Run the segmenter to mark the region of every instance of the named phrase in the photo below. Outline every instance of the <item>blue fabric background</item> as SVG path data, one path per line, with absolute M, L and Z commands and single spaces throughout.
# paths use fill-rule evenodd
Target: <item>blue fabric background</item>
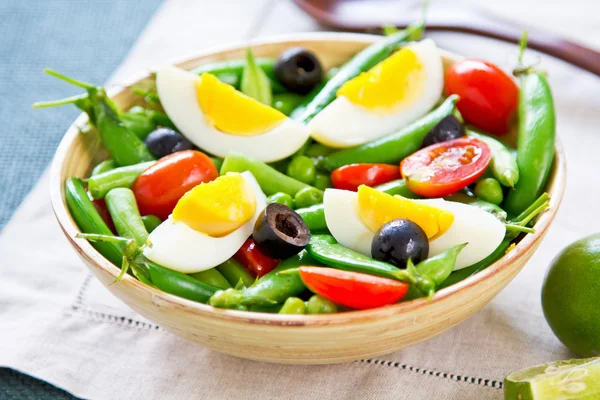
M 63 133 L 79 112 L 72 106 L 34 111 L 31 106 L 34 101 L 52 100 L 80 93 L 79 89 L 42 73 L 43 67 L 50 67 L 76 78 L 99 84 L 105 81 L 126 55 L 128 50 L 162 0 L 0 0 L 0 231 L 32 187 L 50 161 Z M 6 369 L 0 369 L 0 399 L 72 398 L 65 393 L 43 383 Z

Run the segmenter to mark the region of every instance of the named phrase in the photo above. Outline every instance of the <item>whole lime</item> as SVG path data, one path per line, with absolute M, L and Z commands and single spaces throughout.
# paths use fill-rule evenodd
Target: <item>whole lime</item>
M 564 345 L 579 356 L 588 357 L 600 355 L 600 234 L 595 234 L 579 240 L 573 243 L 560 252 L 552 262 L 544 281 L 542 289 L 542 306 L 546 320 L 557 337 Z

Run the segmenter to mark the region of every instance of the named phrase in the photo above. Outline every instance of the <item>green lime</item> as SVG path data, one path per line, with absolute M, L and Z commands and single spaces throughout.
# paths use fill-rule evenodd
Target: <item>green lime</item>
M 577 241 L 568 246 L 558 254 L 551 264 L 544 281 L 542 289 L 542 306 L 547 322 L 559 340 L 574 353 L 582 357 L 600 356 L 600 234 L 596 234 Z
M 504 394 L 505 400 L 558 400 L 569 399 L 590 400 L 600 398 L 600 358 L 588 358 L 553 362 L 529 368 L 509 374 L 504 381 Z

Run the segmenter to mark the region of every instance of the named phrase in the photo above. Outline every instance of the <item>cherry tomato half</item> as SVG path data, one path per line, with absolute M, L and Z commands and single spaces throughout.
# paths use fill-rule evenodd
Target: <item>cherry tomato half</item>
M 188 191 L 201 183 L 211 181 L 217 178 L 218 171 L 211 159 L 202 152 L 191 150 L 178 152 L 162 158 L 155 164 L 142 173 L 132 187 L 141 215 L 153 214 L 164 220 L 171 214 L 179 199 Z
M 258 250 L 253 239 L 247 239 L 243 246 L 238 251 L 234 256 L 235 259 L 249 270 L 252 275 L 260 277 L 271 271 L 279 265 L 280 261 L 266 256 Z
M 400 165 L 400 169 L 408 187 L 412 192 L 425 197 L 442 197 L 452 194 L 474 182 L 483 174 L 491 159 L 491 152 L 488 146 L 478 139 L 466 137 L 439 143 L 424 148 L 404 159 Z
M 303 266 L 299 269 L 301 278 L 308 288 L 312 291 L 335 303 L 356 309 L 366 309 L 375 308 L 395 303 L 404 297 L 408 290 L 408 285 L 402 282 L 366 274 L 346 271 L 331 268 Z
M 456 106 L 466 121 L 492 134 L 501 135 L 508 132 L 511 120 L 517 109 L 519 89 L 512 78 L 495 65 L 489 62 L 478 60 L 468 59 L 454 64 L 447 70 L 445 77 L 445 89 L 448 94 L 457 94 L 461 97 Z
M 339 168 L 333 171 L 331 175 L 332 184 L 335 188 L 347 190 L 356 191 L 360 185 L 364 185 L 372 187 L 386 183 L 401 178 L 400 173 L 397 166 L 385 164 L 351 164 Z

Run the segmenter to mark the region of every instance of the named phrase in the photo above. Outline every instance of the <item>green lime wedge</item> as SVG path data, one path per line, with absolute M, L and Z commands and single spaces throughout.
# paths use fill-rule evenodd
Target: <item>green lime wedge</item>
M 584 400 L 600 399 L 600 357 L 595 358 L 579 359 L 551 362 L 511 373 L 504 379 L 504 394 L 505 400 L 552 400 L 575 399 Z

